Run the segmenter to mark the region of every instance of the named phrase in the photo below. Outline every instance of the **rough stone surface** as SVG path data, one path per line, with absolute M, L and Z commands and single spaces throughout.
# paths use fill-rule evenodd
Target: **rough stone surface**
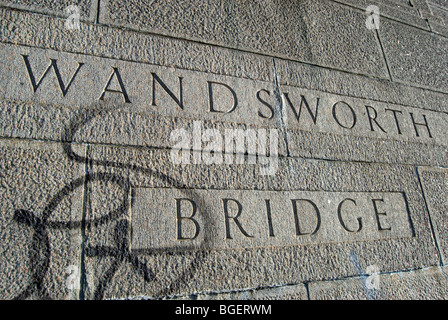
M 29 137 L 65 141 L 64 130 L 88 110 L 84 124 L 69 141 L 95 142 L 156 147 L 174 147 L 169 132 L 181 129 L 192 131 L 192 122 L 205 119 L 204 128 L 218 128 L 223 136 L 227 128 L 279 128 L 288 133 L 280 136 L 279 154 L 310 157 L 309 151 L 303 150 L 302 146 L 313 147 L 313 156 L 325 159 L 344 159 L 418 164 L 444 164 L 446 152 L 434 153 L 435 160 L 427 157 L 426 148 L 446 149 L 446 132 L 448 117 L 444 112 L 423 111 L 419 108 L 403 106 L 283 85 L 278 88 L 282 96 L 275 97 L 276 86 L 270 82 L 246 79 L 130 62 L 124 62 L 85 55 L 61 53 L 3 44 L 1 48 L 6 59 L 0 73 L 0 78 L 5 85 L 1 89 L 6 100 L 2 102 L 3 135 L 11 137 Z M 316 136 L 323 140 L 318 144 L 312 143 Z M 364 144 L 364 148 L 352 148 L 353 144 Z M 326 134 L 309 136 L 309 132 Z M 403 150 L 409 150 L 403 158 Z M 395 152 L 381 152 L 391 149 Z M 62 109 L 59 105 L 70 107 Z
M 295 129 L 352 135 L 386 139 L 403 140 L 409 141 L 414 138 L 428 138 L 433 144 L 445 145 L 445 131 L 448 120 L 447 114 L 443 112 L 437 112 L 424 111 L 418 108 L 407 108 L 396 105 L 367 100 L 357 99 L 351 97 L 332 95 L 319 92 L 307 91 L 296 87 L 282 86 L 282 108 L 286 109 L 288 128 Z
M 0 222 L 0 299 L 177 299 L 181 300 L 358 299 L 447 299 L 447 234 L 448 98 L 447 66 L 448 7 L 445 0 L 375 0 L 173 1 L 109 0 L 76 2 L 80 15 L 79 29 L 67 29 L 69 1 L 0 1 Z M 368 5 L 376 5 L 380 11 L 380 29 L 368 29 Z
M 224 48 L 152 35 L 81 23 L 81 32 L 72 32 L 65 30 L 63 20 L 1 9 L 2 18 L 0 21 L 3 31 L 0 35 L 2 41 L 31 47 L 50 48 L 57 51 L 73 52 L 122 60 L 146 63 L 184 69 L 193 70 L 273 82 L 273 71 L 272 58 Z M 424 108 L 444 111 L 448 111 L 447 95 L 387 81 L 374 79 L 357 75 L 281 59 L 274 59 L 280 83 L 311 89 L 381 101 L 407 105 L 415 105 Z
M 176 68 L 195 70 L 254 79 L 272 80 L 271 74 L 272 70 L 271 66 L 272 58 L 264 57 L 229 49 L 154 35 L 138 33 L 95 24 L 89 24 L 81 22 L 79 31 L 65 30 L 65 20 L 44 16 L 28 14 L 4 9 L 0 9 L 1 14 L 2 32 L 0 36 L 3 42 L 55 50 L 65 52 L 80 53 L 126 61 L 132 61 L 166 66 Z
M 444 92 L 448 92 L 448 84 L 445 71 L 448 64 L 446 57 L 448 45 L 448 39 L 428 32 L 405 25 L 390 21 L 384 21 L 379 31 L 380 36 L 391 72 L 392 78 L 393 79 L 408 83 L 416 83 L 427 88 Z M 414 45 L 419 42 L 418 48 Z
M 414 271 L 409 271 L 387 274 L 373 275 L 373 277 L 378 277 L 378 280 L 368 280 L 372 275 L 354 279 L 333 281 L 315 282 L 309 284 L 310 298 L 314 300 L 382 300 L 441 300 L 445 299 L 448 291 L 447 282 L 448 278 L 447 267 L 431 268 Z M 378 288 L 366 286 L 366 281 L 377 281 Z
M 432 226 L 434 229 L 437 243 L 442 255 L 443 262 L 446 263 L 448 260 L 448 233 L 447 235 L 448 219 L 447 215 L 448 209 L 448 202 L 444 194 L 446 193 L 448 186 L 448 172 L 446 169 L 432 168 L 427 168 L 423 167 L 419 169 L 419 174 L 423 187 L 426 201 L 431 216 Z
M 358 75 L 349 74 L 332 70 L 306 65 L 292 61 L 275 59 L 275 65 L 280 85 L 296 86 L 302 88 L 312 89 L 326 92 L 367 99 L 377 101 L 412 106 L 417 106 L 420 108 L 438 111 L 448 112 L 447 94 L 404 85 L 396 82 L 368 78 Z
M 408 218 L 407 203 L 402 193 L 347 193 L 279 191 L 205 190 L 192 189 L 188 192 L 169 189 L 137 188 L 133 194 L 135 200 L 131 208 L 132 234 L 130 247 L 139 252 L 146 252 L 167 250 L 228 249 L 258 248 L 331 243 L 339 242 L 366 241 L 413 237 L 413 230 Z M 200 199 L 207 199 L 203 204 Z
M 330 162 L 312 160 L 282 159 L 275 177 L 257 175 L 256 165 L 216 165 L 204 167 L 191 164 L 178 167 L 171 165 L 167 153 L 129 148 L 96 147 L 90 146 L 88 153 L 88 160 L 94 163 L 88 172 L 106 172 L 119 176 L 129 177 L 131 185 L 136 187 L 167 188 L 175 187 L 186 190 L 181 192 L 188 196 L 191 189 L 220 190 L 252 189 L 263 190 L 313 190 L 363 192 L 404 192 L 409 205 L 409 215 L 413 230 L 413 236 L 409 238 L 374 241 L 337 243 L 234 250 L 197 250 L 182 252 L 175 250 L 170 254 L 166 251 L 150 255 L 138 250 L 134 252 L 156 276 L 147 282 L 142 281 L 142 270 L 131 267 L 131 263 L 125 261 L 116 267 L 116 276 L 104 286 L 104 292 L 89 292 L 89 297 L 117 298 L 142 294 L 153 297 L 194 292 L 277 285 L 322 279 L 322 273 L 327 278 L 334 278 L 359 275 L 357 267 L 351 260 L 355 255 L 361 266 L 379 264 L 383 270 L 402 270 L 437 264 L 438 256 L 430 231 L 427 227 L 429 223 L 422 195 L 414 191 L 418 189 L 418 181 L 414 168 L 393 166 Z M 130 210 L 126 210 L 121 220 L 111 221 L 100 228 L 96 228 L 89 233 L 87 246 L 115 247 L 113 234 L 121 230 L 131 250 L 132 244 L 129 232 L 132 216 Z M 119 203 L 116 199 L 125 199 L 122 190 L 116 188 L 106 193 L 103 186 L 93 186 L 90 192 L 87 217 L 96 217 L 117 207 Z M 101 275 L 108 270 L 115 259 L 101 256 L 101 251 L 94 251 L 91 258 L 87 258 L 87 267 L 89 287 L 96 288 L 101 284 Z M 138 193 L 131 193 L 131 201 L 138 202 Z M 197 203 L 208 204 L 207 199 L 198 198 Z M 327 176 L 326 180 L 316 179 L 319 175 Z M 220 179 L 223 174 L 227 179 Z
M 430 20 L 429 22 L 431 26 L 431 30 L 435 33 L 445 37 L 447 38 L 448 36 L 448 26 L 439 24 L 436 22 Z
M 442 18 L 439 20 L 441 25 L 447 26 L 448 24 L 448 9 L 441 8 L 437 6 L 431 5 L 431 10 L 435 16 Z
M 438 1 L 434 1 L 428 2 L 429 9 L 432 15 L 428 17 L 428 22 L 432 31 L 445 37 L 448 37 L 448 3 L 444 0 L 440 0 Z
M 412 1 L 412 3 L 407 0 L 400 1 L 386 0 L 335 0 L 338 2 L 353 6 L 361 10 L 366 11 L 367 7 L 372 5 L 377 6 L 379 10 L 380 18 L 384 17 L 416 26 L 425 29 L 429 29 L 421 9 L 425 8 L 425 0 Z
M 288 149 L 291 155 L 309 158 L 340 160 L 347 160 L 367 162 L 396 163 L 406 163 L 430 165 L 446 165 L 447 161 L 447 151 L 445 147 L 440 147 L 433 145 L 427 145 L 384 140 L 385 139 L 354 138 L 349 135 L 339 136 L 332 134 L 323 134 L 293 130 L 288 132 Z
M 307 300 L 307 291 L 304 284 L 299 284 L 297 285 L 287 285 L 279 287 L 266 288 L 262 289 L 248 289 L 240 291 L 229 292 L 201 293 L 183 296 L 177 296 L 170 299 L 183 300 L 253 300 Z M 142 298 L 136 297 L 140 300 Z
M 50 104 L 74 107 L 87 107 L 98 101 L 112 100 L 111 106 L 121 102 L 123 106 L 117 106 L 116 111 L 124 110 L 183 117 L 232 121 L 253 124 L 269 125 L 268 121 L 252 110 L 256 106 L 261 105 L 258 109 L 266 108 L 257 99 L 257 92 L 261 90 L 269 91 L 263 99 L 273 106 L 273 83 L 215 75 L 208 73 L 182 71 L 178 69 L 79 55 L 7 45 L 2 45 L 2 56 L 6 57 L 0 78 L 3 84 L 2 91 L 3 97 L 10 100 L 19 100 L 36 102 L 46 105 Z M 60 80 L 56 75 L 56 67 L 60 75 Z M 11 74 L 17 75 L 12 79 Z
M 221 45 L 228 47 L 280 56 L 359 73 L 366 73 L 385 78 L 387 74 L 386 67 L 381 57 L 381 49 L 375 34 L 364 27 L 365 19 L 363 14 L 338 5 L 330 1 L 322 1 L 318 4 L 314 1 L 276 1 L 265 3 L 254 1 L 247 1 L 244 6 L 239 6 L 232 2 L 222 1 L 192 1 L 174 2 L 169 5 L 161 6 L 155 2 L 134 1 L 130 6 L 119 0 L 109 0 L 101 3 L 101 22 L 114 24 L 167 35 Z M 326 12 L 334 12 L 330 17 Z
M 448 9 L 448 4 L 447 0 L 431 0 L 429 1 L 428 1 L 430 6 L 433 5 L 435 5 L 443 8 Z
M 41 0 L 0 0 L 0 5 L 9 7 L 17 9 L 21 9 L 29 11 L 39 12 L 52 15 L 61 16 L 65 18 L 72 14 L 76 11 L 68 11 L 67 8 L 72 5 L 77 4 L 78 10 L 80 20 L 94 21 L 96 17 L 96 8 L 97 4 L 96 1 L 90 0 L 79 0 L 74 3 L 73 1 L 65 0 L 61 1 Z
M 0 139 L 0 168 L 1 186 L 0 191 L 1 211 L 1 234 L 0 291 L 3 299 L 43 299 L 47 298 L 60 299 L 79 299 L 79 289 L 70 290 L 66 285 L 66 278 L 71 275 L 75 276 L 75 284 L 79 283 L 79 277 L 73 272 L 80 270 L 81 256 L 81 228 L 84 189 L 84 166 L 72 160 L 64 151 L 61 145 L 53 143 L 21 140 Z M 86 151 L 84 146 L 74 145 L 72 149 L 82 154 Z M 67 270 L 71 266 L 71 271 Z

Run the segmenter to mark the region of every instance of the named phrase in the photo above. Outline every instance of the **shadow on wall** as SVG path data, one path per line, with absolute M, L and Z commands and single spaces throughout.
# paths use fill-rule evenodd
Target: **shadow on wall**
M 13 220 L 18 223 L 32 228 L 33 232 L 29 256 L 31 269 L 31 280 L 27 287 L 13 299 L 25 299 L 34 295 L 41 299 L 51 299 L 51 295 L 43 284 L 50 266 L 51 249 L 48 232 L 49 229 L 65 230 L 80 229 L 85 230 L 93 226 L 98 227 L 112 221 L 117 221 L 114 230 L 115 247 L 99 246 L 87 246 L 83 254 L 88 257 L 115 257 L 109 268 L 102 276 L 94 292 L 94 299 L 103 299 L 105 291 L 121 264 L 127 262 L 148 282 L 157 280 L 157 270 L 151 270 L 147 265 L 147 261 L 143 262 L 139 257 L 130 251 L 130 243 L 131 227 L 128 220 L 123 217 L 133 203 L 129 196 L 131 188 L 129 179 L 120 175 L 103 172 L 93 172 L 71 181 L 50 198 L 43 211 L 42 217 L 38 218 L 33 212 L 21 209 L 15 210 Z M 58 221 L 50 220 L 52 213 L 64 199 L 88 184 L 88 183 L 98 181 L 116 184 L 124 193 L 119 207 L 98 218 L 79 221 Z M 78 114 L 66 128 L 61 140 L 64 152 L 70 160 L 83 164 L 97 165 L 130 170 L 154 177 L 175 188 L 184 189 L 185 185 L 169 176 L 151 169 L 130 164 L 104 160 L 90 159 L 79 155 L 74 152 L 71 144 L 75 135 L 83 126 L 94 118 L 103 115 L 112 109 L 102 102 L 85 109 L 80 109 Z M 179 283 L 184 283 L 194 277 L 196 270 L 207 253 L 195 247 L 194 257 L 190 266 L 176 279 L 170 285 L 164 285 L 163 291 L 157 293 L 153 296 L 162 296 L 170 294 Z M 195 199 L 196 203 L 200 203 L 206 208 L 204 200 L 192 190 L 182 190 Z M 80 299 L 84 299 L 84 291 L 85 283 L 81 283 Z M 210 215 L 204 215 L 204 219 L 209 219 Z M 150 250 L 144 254 L 153 255 Z M 204 225 L 213 225 L 209 222 Z M 205 244 L 208 239 L 203 239 Z

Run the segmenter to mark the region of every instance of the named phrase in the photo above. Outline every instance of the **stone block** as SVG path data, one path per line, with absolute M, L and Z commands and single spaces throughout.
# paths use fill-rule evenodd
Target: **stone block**
M 380 24 L 383 17 L 419 27 L 420 28 L 428 30 L 428 26 L 424 18 L 418 10 L 422 7 L 418 5 L 417 1 L 413 1 L 413 5 L 411 6 L 409 1 L 405 0 L 401 1 L 385 0 L 338 0 L 335 2 L 338 2 L 353 6 L 361 10 L 366 11 L 367 7 L 373 5 L 378 7 L 380 16 Z M 418 0 L 421 1 L 425 0 Z
M 432 237 L 423 197 L 418 191 L 419 182 L 413 167 L 403 166 L 280 158 L 278 171 L 272 176 L 259 176 L 257 165 L 193 165 L 172 165 L 169 153 L 161 150 L 89 146 L 88 155 L 89 173 L 103 172 L 129 182 L 129 190 L 107 181 L 91 183 L 88 190 L 87 220 L 109 217 L 115 212 L 114 219 L 106 220 L 100 228 L 94 226 L 87 232 L 86 255 L 86 268 L 88 283 L 87 298 L 122 298 L 142 295 L 155 298 L 173 295 L 185 295 L 206 291 L 229 291 L 235 288 L 250 288 L 280 286 L 286 284 L 356 276 L 359 268 L 374 264 L 379 265 L 382 271 L 403 270 L 438 264 L 439 258 Z M 394 209 L 388 209 L 386 198 L 376 202 L 382 228 L 394 227 L 385 210 L 404 215 L 397 220 L 398 237 L 373 236 L 389 233 L 393 230 L 375 230 L 375 224 L 362 219 L 373 233 L 367 237 L 347 236 L 357 241 L 329 241 L 316 234 L 302 235 L 310 239 L 314 237 L 315 242 L 287 243 L 283 240 L 269 240 L 269 225 L 265 198 L 258 200 L 257 195 L 270 195 L 281 198 L 288 194 L 307 196 L 322 195 L 315 204 L 328 205 L 339 196 L 358 193 L 359 197 L 370 196 L 398 197 Z M 172 222 L 155 227 L 170 241 L 163 250 L 136 247 L 139 243 L 137 237 L 150 237 L 151 225 L 144 222 L 144 215 L 150 218 L 159 216 Z M 206 230 L 215 230 L 193 247 L 191 239 L 176 239 L 177 222 L 181 221 L 182 235 L 186 238 L 194 236 L 194 222 L 190 219 L 194 204 L 183 200 L 177 219 L 176 199 L 193 199 L 197 207 L 198 224 Z M 237 202 L 227 201 L 228 220 L 232 238 L 226 240 L 224 203 L 218 208 L 212 200 L 220 194 L 235 197 L 250 193 L 242 190 L 254 190 L 251 195 L 238 199 L 242 206 L 239 217 Z M 250 245 L 251 238 L 246 237 L 241 229 L 251 236 L 246 217 L 266 216 L 264 221 L 257 224 L 258 228 L 267 227 L 263 240 L 258 239 L 258 246 Z M 346 209 L 355 204 L 348 200 L 341 205 L 341 219 L 346 222 L 347 230 L 358 231 L 358 215 L 348 216 Z M 297 214 L 313 215 L 313 204 L 304 202 L 297 209 Z M 147 189 L 157 193 L 156 210 Z M 289 210 L 294 237 L 301 237 L 294 234 L 294 209 Z M 311 233 L 314 226 L 303 224 L 303 233 Z M 289 231 L 273 229 L 275 234 L 286 236 Z M 271 218 L 278 212 L 271 201 Z M 258 201 L 264 202 L 264 214 L 258 208 Z M 201 217 L 199 208 L 209 213 Z M 231 241 L 240 242 L 237 247 L 230 245 Z M 337 204 L 332 213 L 338 216 Z M 273 227 L 278 226 L 278 221 L 272 220 Z M 356 203 L 360 205 L 364 202 L 357 198 Z M 253 233 L 257 226 L 250 224 Z M 354 255 L 358 262 L 353 262 Z
M 48 14 L 60 17 L 67 18 L 71 15 L 75 14 L 79 20 L 94 22 L 96 20 L 97 10 L 97 2 L 92 0 L 80 0 L 73 4 L 73 1 L 65 0 L 61 1 L 41 0 L 1 0 L 0 5 L 26 11 L 38 12 L 41 13 Z M 68 6 L 76 5 L 77 9 L 68 9 Z
M 448 278 L 447 267 L 434 267 L 413 271 L 406 271 L 388 274 L 370 275 L 365 275 L 355 279 L 351 279 L 334 281 L 314 282 L 309 284 L 310 295 L 310 299 L 315 300 L 445 300 L 448 292 L 447 282 Z
M 447 214 L 448 210 L 448 203 L 445 194 L 448 189 L 448 170 L 440 168 L 432 168 L 420 167 L 418 170 L 422 185 L 423 190 L 431 219 L 436 239 L 437 244 L 442 256 L 442 261 L 445 265 L 448 260 L 448 232 L 447 234 L 448 220 Z
M 380 36 L 393 80 L 408 83 L 414 83 L 425 88 L 444 92 L 448 92 L 448 80 L 444 71 L 447 66 L 446 54 L 448 46 L 448 40 L 438 35 L 402 24 L 390 21 L 383 21 L 382 25 L 379 31 Z M 420 45 L 415 46 L 416 42 Z
M 383 78 L 387 78 L 387 71 L 376 35 L 365 27 L 365 14 L 329 1 L 322 1 L 318 4 L 314 1 L 276 1 L 265 3 L 254 1 L 247 1 L 244 6 L 240 6 L 234 1 L 192 1 L 173 2 L 168 5 L 160 6 L 157 2 L 137 1 L 129 3 L 118 0 L 101 1 L 100 21 L 104 23 L 187 39 L 248 51 L 266 54 L 320 65 Z
M 209 292 L 180 296 L 169 297 L 166 299 L 185 300 L 266 300 L 307 300 L 307 290 L 304 284 L 299 284 L 295 285 L 287 285 L 269 288 L 251 289 L 244 289 L 240 291 L 224 292 Z M 135 297 L 135 299 L 141 299 L 141 297 Z
M 272 58 L 224 48 L 151 34 L 143 33 L 102 25 L 80 22 L 80 30 L 66 30 L 64 20 L 49 16 L 37 15 L 0 8 L 1 17 L 0 22 L 2 30 L 0 37 L 1 42 L 10 43 L 71 53 L 80 53 L 100 57 L 133 62 L 147 63 L 169 67 L 261 80 L 272 81 Z
M 279 59 L 275 59 L 276 71 L 280 85 L 292 86 L 359 98 L 364 98 L 370 100 L 408 106 L 413 106 L 430 110 L 448 112 L 447 94 L 401 84 L 397 82 L 368 78 L 360 75 L 356 75 L 303 64 L 297 62 Z
M 312 153 L 319 158 L 390 162 L 401 162 L 421 165 L 441 163 L 445 161 L 447 117 L 445 113 L 363 99 L 306 89 L 292 85 L 280 85 L 270 82 L 125 61 L 25 47 L 2 44 L 0 48 L 6 58 L 2 63 L 0 78 L 5 85 L 1 89 L 4 99 L 1 103 L 3 136 L 55 140 L 171 148 L 176 144 L 171 135 L 176 130 L 183 130 L 190 134 L 188 148 L 197 149 L 190 141 L 197 125 L 201 127 L 201 135 L 209 129 L 215 129 L 223 137 L 227 130 L 248 129 L 278 130 L 279 141 L 278 154 L 309 157 L 310 153 L 305 148 L 315 146 L 312 140 L 317 138 L 329 144 L 320 143 Z M 428 158 L 426 149 L 433 147 L 443 150 Z M 409 150 L 413 157 L 403 156 L 404 150 Z M 66 137 L 67 129 L 73 130 L 73 135 Z M 366 146 L 363 148 L 351 148 L 354 144 Z M 220 150 L 224 148 L 221 141 Z
M 0 139 L 0 200 L 2 204 L 0 211 L 1 236 L 0 289 L 2 299 L 79 299 L 81 284 L 81 254 L 83 207 L 85 176 L 85 165 L 76 162 L 66 154 L 62 145 L 48 142 L 44 142 L 8 139 Z M 85 155 L 85 148 L 81 145 L 72 145 L 72 150 Z
M 446 8 L 448 11 L 448 1 L 446 0 L 430 0 L 429 3 L 431 5 L 433 5 L 434 4 L 443 8 Z

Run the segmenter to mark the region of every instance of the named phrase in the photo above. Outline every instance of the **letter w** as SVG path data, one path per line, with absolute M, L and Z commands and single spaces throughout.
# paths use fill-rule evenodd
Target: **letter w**
M 34 94 L 35 93 L 45 77 L 49 72 L 52 67 L 54 71 L 59 85 L 64 98 L 68 91 L 68 90 L 79 71 L 83 63 L 78 62 L 78 67 L 72 76 L 69 82 L 66 87 L 63 81 L 61 75 L 57 66 L 57 60 L 53 59 L 50 59 L 51 63 L 40 78 L 37 83 L 35 78 L 30 64 L 27 55 L 22 55 L 25 63 L 33 90 Z
M 311 117 L 314 124 L 316 124 L 318 112 L 319 102 L 320 98 L 318 96 L 316 100 L 316 105 L 315 112 L 313 113 L 306 99 L 305 100 L 305 96 L 301 95 L 301 100 L 298 114 L 292 103 L 287 93 L 285 91 L 284 95 L 288 103 L 292 109 L 299 123 L 303 105 L 304 104 L 308 112 Z

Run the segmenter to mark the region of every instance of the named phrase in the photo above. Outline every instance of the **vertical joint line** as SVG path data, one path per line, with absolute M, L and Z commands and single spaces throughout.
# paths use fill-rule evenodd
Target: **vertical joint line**
M 309 283 L 307 282 L 305 282 L 304 285 L 306 290 L 307 300 L 311 300 L 309 287 Z
M 379 29 L 375 29 L 375 30 L 377 37 L 383 56 L 387 70 L 389 77 L 389 79 L 392 83 L 393 81 L 391 73 L 387 59 L 382 43 L 380 37 L 378 30 Z
M 280 129 L 283 134 L 284 139 L 286 148 L 287 157 L 290 157 L 289 145 L 288 144 L 287 123 L 285 123 L 284 114 L 286 114 L 286 110 L 284 110 L 283 99 L 278 76 L 275 63 L 275 57 L 272 60 L 273 65 L 274 91 L 274 96 L 277 106 L 276 110 L 275 115 L 278 119 L 277 123 L 280 125 Z
M 83 203 L 81 225 L 81 241 L 80 274 L 80 281 L 79 300 L 85 300 L 85 292 L 87 284 L 86 281 L 85 251 L 86 233 L 86 218 L 87 212 L 88 190 L 88 156 L 89 144 L 86 145 L 85 152 L 84 175 L 85 179 L 84 180 L 84 186 Z
M 96 21 L 94 22 L 97 24 L 99 24 L 100 12 L 101 0 L 98 0 L 97 3 Z
M 442 256 L 435 232 L 434 226 L 431 217 L 428 204 L 423 186 L 423 184 L 419 174 L 418 167 L 416 167 L 416 173 L 419 183 L 424 201 L 426 210 L 427 210 L 428 216 L 431 232 L 434 242 L 439 258 L 439 266 L 443 266 L 444 264 L 442 258 Z

